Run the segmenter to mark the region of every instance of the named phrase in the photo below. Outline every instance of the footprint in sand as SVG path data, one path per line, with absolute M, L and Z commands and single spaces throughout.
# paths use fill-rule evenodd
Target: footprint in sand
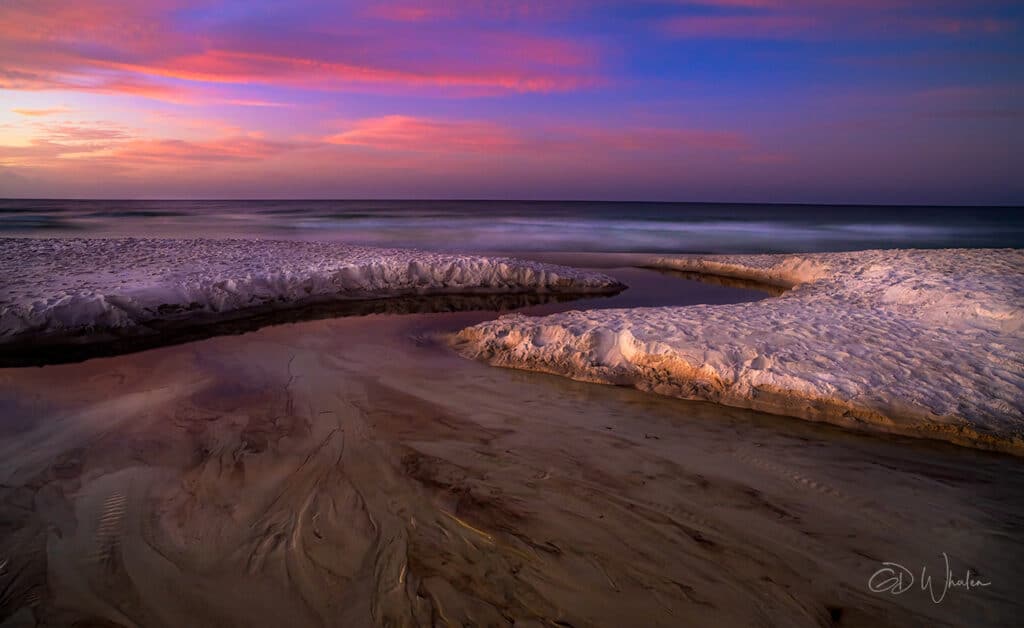
M 734 456 L 743 463 L 765 470 L 790 481 L 799 487 L 812 490 L 825 495 L 844 501 L 851 501 L 851 499 L 838 490 L 822 482 L 807 477 L 792 469 L 767 460 L 744 453 L 733 452 Z

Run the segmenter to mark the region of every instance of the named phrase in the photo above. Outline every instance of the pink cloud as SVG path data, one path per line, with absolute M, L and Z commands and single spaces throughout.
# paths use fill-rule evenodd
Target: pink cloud
M 37 60 L 32 66 L 0 66 L 0 89 L 27 91 L 59 90 L 64 91 L 81 91 L 102 94 L 111 94 L 137 96 L 177 103 L 196 102 L 196 95 L 191 92 L 158 84 L 152 81 L 129 74 L 91 73 L 77 69 L 62 70 L 63 63 L 43 68 Z
M 304 87 L 334 88 L 355 84 L 390 84 L 411 87 L 461 87 L 496 88 L 521 92 L 562 90 L 581 86 L 589 82 L 586 78 L 532 72 L 527 69 L 502 69 L 497 67 L 480 69 L 439 67 L 413 70 L 396 69 L 329 61 L 316 58 L 232 50 L 209 50 L 201 53 L 172 58 L 149 64 L 117 62 L 95 62 L 98 67 L 133 74 L 208 83 L 239 84 L 285 84 Z M 576 57 L 561 61 L 557 56 L 558 47 L 547 49 L 527 46 L 518 50 L 522 58 L 538 57 L 552 60 L 552 64 L 577 65 L 581 62 Z
M 526 133 L 492 123 L 468 120 L 437 120 L 412 116 L 393 115 L 356 121 L 346 131 L 323 138 L 325 142 L 338 145 L 370 147 L 378 150 L 448 153 L 534 154 L 568 156 L 603 153 L 612 154 L 635 152 L 666 154 L 682 151 L 742 151 L 749 147 L 748 141 L 738 133 L 710 130 L 649 127 L 618 128 L 592 124 L 564 124 L 531 133 Z
M 10 111 L 23 116 L 38 117 L 56 115 L 70 112 L 71 110 L 65 107 L 54 107 L 52 108 L 35 109 L 29 108 L 14 108 Z
M 281 153 L 296 149 L 300 146 L 294 143 L 271 141 L 245 136 L 235 136 L 200 142 L 193 142 L 176 139 L 144 139 L 132 141 L 122 145 L 112 152 L 110 157 L 119 161 L 140 162 L 176 165 L 191 162 L 259 161 Z
M 532 0 L 409 0 L 394 2 L 377 0 L 369 3 L 363 14 L 374 18 L 405 22 L 420 22 L 432 20 L 447 20 L 465 18 L 471 18 L 495 21 L 504 21 L 517 19 L 530 20 L 564 18 L 577 9 L 592 4 L 581 0 L 544 1 Z
M 739 151 L 750 147 L 747 139 L 739 133 L 712 130 L 656 127 L 611 128 L 596 126 L 570 127 L 563 144 L 570 148 L 575 146 L 577 150 L 595 150 L 620 152 L 668 153 L 682 151 Z
M 320 155 L 321 164 L 373 163 L 378 167 L 399 167 L 429 171 L 437 160 L 460 159 L 465 156 L 533 161 L 539 154 L 546 163 L 559 163 L 572 168 L 582 157 L 605 156 L 613 160 L 634 153 L 670 160 L 682 154 L 744 154 L 752 150 L 747 139 L 737 133 L 715 130 L 648 127 L 618 127 L 599 124 L 561 124 L 525 132 L 521 127 L 474 120 L 440 119 L 402 115 L 393 115 L 353 120 L 340 132 L 318 139 L 273 139 L 214 121 L 191 120 L 187 133 L 197 136 L 215 135 L 214 139 L 202 140 L 152 136 L 108 122 L 37 123 L 31 145 L 0 147 L 5 166 L 58 168 L 71 157 L 76 165 L 104 162 L 123 168 L 167 167 L 190 168 L 201 163 L 262 163 L 287 153 L 311 151 Z M 373 149 L 369 152 L 353 153 L 351 149 Z M 344 152 L 322 152 L 333 148 Z
M 436 7 L 379 4 L 370 6 L 367 10 L 365 14 L 370 17 L 395 21 L 410 22 L 419 22 L 449 15 L 449 13 Z
M 52 142 L 108 142 L 118 140 L 130 139 L 132 136 L 128 130 L 118 126 L 102 122 L 93 123 L 71 123 L 47 124 L 40 127 L 36 136 Z
M 104 164 L 119 171 L 153 167 L 191 168 L 203 163 L 260 162 L 284 153 L 314 146 L 308 142 L 286 141 L 264 138 L 261 132 L 244 130 L 219 121 L 188 117 L 184 120 L 168 120 L 173 123 L 185 122 L 187 126 L 178 126 L 179 132 L 212 139 L 185 139 L 178 137 L 155 137 L 143 130 L 129 128 L 116 123 L 101 121 L 50 122 L 40 120 L 24 127 L 32 133 L 27 145 L 0 146 L 0 164 L 19 168 L 72 171 L 86 166 Z
M 173 10 L 191 2 L 130 2 L 126 0 L 84 0 L 76 4 L 43 0 L 34 3 L 19 0 L 0 4 L 0 88 L 20 90 L 70 90 L 133 95 L 185 103 L 209 100 L 201 86 L 185 84 L 172 85 L 163 79 L 196 83 L 236 85 L 269 85 L 321 89 L 432 89 L 447 94 L 563 91 L 598 84 L 594 48 L 562 39 L 501 30 L 462 33 L 443 42 L 443 33 L 425 33 L 397 25 L 355 45 L 348 20 L 337 22 L 343 29 L 332 36 L 330 25 L 311 24 L 273 33 L 258 32 L 245 38 L 177 29 Z M 421 12 L 405 13 L 409 19 L 457 6 L 444 2 L 425 5 Z M 380 5 L 401 12 L 401 6 Z
M 398 115 L 358 120 L 350 129 L 323 139 L 328 143 L 341 145 L 371 147 L 376 149 L 425 152 L 500 152 L 515 146 L 520 142 L 500 126 L 489 123 L 473 121 L 444 121 Z

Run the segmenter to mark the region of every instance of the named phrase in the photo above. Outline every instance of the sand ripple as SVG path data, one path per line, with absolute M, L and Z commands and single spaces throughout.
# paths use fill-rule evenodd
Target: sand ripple
M 0 564 L 0 621 L 6 625 L 323 626 L 810 626 L 1005 625 L 1024 612 L 1018 593 L 1024 554 L 1019 532 L 1024 516 L 1024 478 L 1018 459 L 918 441 L 895 443 L 745 411 L 484 366 L 407 338 L 429 336 L 428 316 L 315 321 L 80 364 L 5 370 L 0 381 Z M 898 597 L 869 592 L 866 581 L 884 560 L 938 570 L 944 550 L 959 573 L 970 566 L 994 584 L 981 591 L 954 592 L 939 606 L 917 589 Z

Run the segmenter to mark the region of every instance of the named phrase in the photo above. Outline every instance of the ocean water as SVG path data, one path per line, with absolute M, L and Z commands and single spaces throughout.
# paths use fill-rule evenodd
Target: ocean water
M 234 201 L 0 200 L 0 236 L 53 236 L 248 237 L 284 239 L 327 239 L 374 246 L 414 247 L 450 251 L 570 251 L 701 252 L 705 253 L 830 251 L 881 248 L 1024 247 L 1024 212 L 1019 208 L 838 206 L 599 202 L 306 200 Z

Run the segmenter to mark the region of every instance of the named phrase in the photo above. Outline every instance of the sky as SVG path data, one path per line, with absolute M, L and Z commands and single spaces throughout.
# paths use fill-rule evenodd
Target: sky
M 413 1 L 1 0 L 0 5 L 0 197 L 173 198 L 469 198 L 936 204 L 1024 204 L 1024 2 L 1000 0 L 709 0 Z

